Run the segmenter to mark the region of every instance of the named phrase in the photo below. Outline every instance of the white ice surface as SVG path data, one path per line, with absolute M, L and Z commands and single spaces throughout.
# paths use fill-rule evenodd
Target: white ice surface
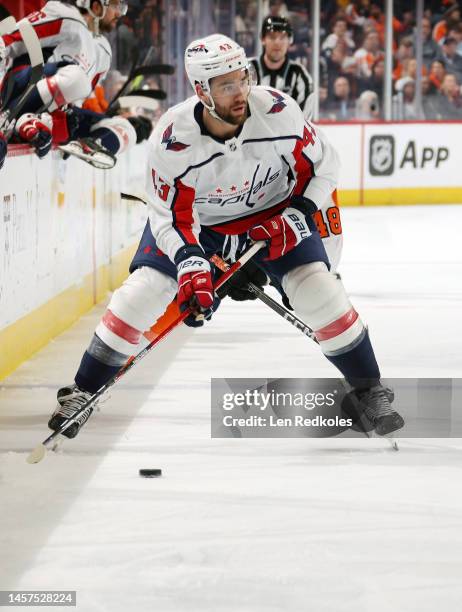
M 383 440 L 288 440 L 209 439 L 210 376 L 275 377 L 336 376 L 335 370 L 320 354 L 317 347 L 260 303 L 224 303 L 211 324 L 199 331 L 181 349 L 180 334 L 151 355 L 118 385 L 76 440 L 68 442 L 61 454 L 49 454 L 40 465 L 25 464 L 26 453 L 47 435 L 46 421 L 54 406 L 56 388 L 71 381 L 81 355 L 104 308 L 99 307 L 16 371 L 0 388 L 0 589 L 77 589 L 78 611 L 235 612 L 313 611 L 318 612 L 456 612 L 462 608 L 462 440 L 402 440 L 399 454 L 388 450 Z M 368 323 L 384 376 L 392 377 L 462 377 L 462 250 L 460 241 L 462 206 L 344 209 L 345 251 L 340 270 L 357 309 Z M 139 467 L 162 467 L 163 478 L 152 480 L 138 478 Z

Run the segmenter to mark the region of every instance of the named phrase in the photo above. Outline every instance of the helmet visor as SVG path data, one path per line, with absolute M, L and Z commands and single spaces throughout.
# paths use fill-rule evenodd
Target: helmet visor
M 128 8 L 128 0 L 109 0 L 108 6 L 114 9 L 119 11 L 122 16 L 127 14 Z
M 230 99 L 242 93 L 246 98 L 250 91 L 253 81 L 250 70 L 247 67 L 221 76 L 212 78 L 209 85 L 212 97 L 218 101 Z

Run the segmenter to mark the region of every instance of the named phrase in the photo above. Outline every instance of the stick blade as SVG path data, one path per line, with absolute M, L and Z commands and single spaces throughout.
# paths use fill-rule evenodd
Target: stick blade
M 154 99 L 150 97 L 144 96 L 123 96 L 118 99 L 119 104 L 120 108 L 124 108 L 139 107 L 150 110 L 157 111 L 159 107 L 159 103 Z
M 27 19 L 23 19 L 17 23 L 17 24 L 27 51 L 29 55 L 32 69 L 36 66 L 43 66 L 44 58 L 41 46 L 40 41 L 31 23 Z
M 43 460 L 46 454 L 47 450 L 47 449 L 44 444 L 41 443 L 34 448 L 28 456 L 26 460 L 28 464 L 34 464 L 38 463 Z
M 4 35 L 13 32 L 17 27 L 17 23 L 14 17 L 10 16 L 0 22 L 0 35 Z

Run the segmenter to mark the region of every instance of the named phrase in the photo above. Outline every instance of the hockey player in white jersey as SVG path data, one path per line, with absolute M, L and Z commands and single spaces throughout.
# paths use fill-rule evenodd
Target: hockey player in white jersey
M 367 329 L 349 299 L 341 282 L 329 270 L 329 260 L 311 215 L 337 185 L 338 155 L 319 130 L 307 122 L 295 101 L 279 91 L 266 87 L 251 87 L 248 62 L 243 49 L 228 37 L 217 34 L 193 42 L 187 48 L 185 58 L 186 71 L 195 92 L 193 97 L 171 109 L 160 120 L 150 139 L 150 153 L 147 164 L 149 207 L 149 220 L 131 266 L 131 275 L 115 293 L 82 359 L 73 385 L 58 390 L 58 405 L 49 422 L 49 428 L 56 430 L 120 369 L 129 356 L 136 353 L 143 334 L 162 313 L 175 294 L 180 309 L 193 308 L 185 324 L 199 326 L 212 316 L 217 300 L 213 290 L 213 272 L 208 257 L 217 252 L 232 262 L 252 240 L 265 240 L 268 246 L 253 259 L 287 295 L 295 310 L 315 332 L 321 349 L 327 359 L 341 372 L 352 388 L 351 393 L 378 434 L 386 434 L 403 427 L 403 419 L 391 406 L 392 395 L 380 384 L 380 374 Z M 90 405 L 63 434 L 73 438 L 92 413 Z
M 121 152 L 137 141 L 136 129 L 123 117 L 107 118 L 98 114 L 78 109 L 81 101 L 90 95 L 94 87 L 103 79 L 110 67 L 112 52 L 108 41 L 100 32 L 110 32 L 127 9 L 126 0 L 74 0 L 70 3 L 51 0 L 40 10 L 27 17 L 33 26 L 42 46 L 45 61 L 44 78 L 39 81 L 15 127 L 16 138 L 33 145 L 41 158 L 50 150 L 52 142 L 57 145 L 67 142 L 72 138 L 89 135 L 102 140 L 102 144 L 114 153 Z M 2 104 L 11 107 L 27 85 L 30 73 L 26 51 L 20 31 L 17 30 L 0 38 L 7 64 L 7 73 L 2 85 Z M 62 108 L 72 103 L 76 105 L 63 114 Z

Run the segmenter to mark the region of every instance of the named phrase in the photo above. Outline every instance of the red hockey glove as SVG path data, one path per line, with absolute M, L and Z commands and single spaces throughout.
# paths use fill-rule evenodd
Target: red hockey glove
M 311 233 L 304 214 L 298 210 L 292 207 L 288 207 L 278 214 L 252 228 L 249 232 L 250 238 L 255 241 L 263 240 L 268 243 L 266 260 L 272 260 L 277 259 L 287 254 L 293 249 L 303 240 L 309 237 Z
M 175 256 L 175 263 L 177 267 L 178 289 L 177 302 L 181 312 L 188 308 L 192 308 L 193 313 L 184 321 L 186 325 L 193 327 L 198 327 L 203 325 L 203 318 L 210 319 L 212 315 L 215 301 L 210 264 L 204 255 L 203 251 L 197 246 L 194 245 L 180 249 Z M 198 315 L 203 315 L 203 317 L 197 318 Z
M 52 121 L 50 116 L 47 112 L 40 115 L 36 115 L 31 113 L 27 113 L 19 118 L 16 124 L 15 130 L 18 136 L 25 142 L 29 144 L 34 148 L 36 153 L 39 158 L 43 158 L 50 150 L 52 145 Z

